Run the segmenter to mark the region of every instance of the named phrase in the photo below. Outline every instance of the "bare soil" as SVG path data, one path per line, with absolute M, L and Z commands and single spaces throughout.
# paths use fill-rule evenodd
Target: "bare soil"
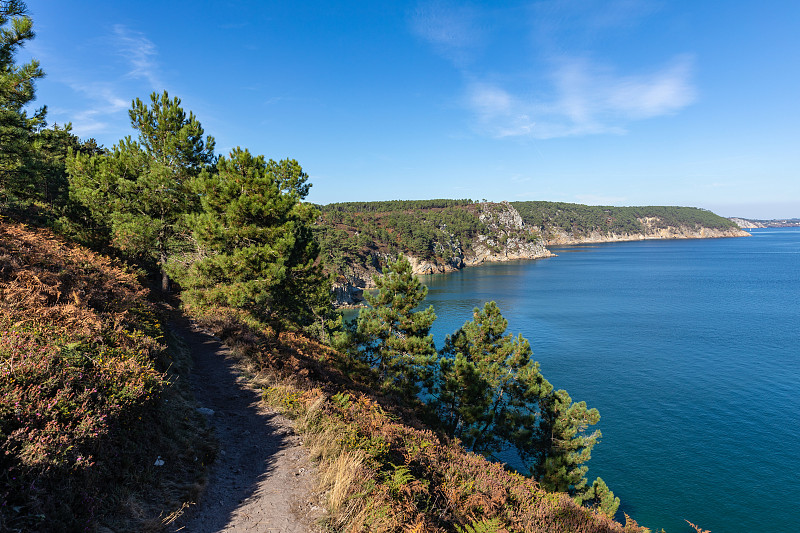
M 198 533 L 227 532 L 274 532 L 289 533 L 322 531 L 315 523 L 325 512 L 318 504 L 319 496 L 314 492 L 315 470 L 290 421 L 272 410 L 261 401 L 260 393 L 251 386 L 237 367 L 235 358 L 219 339 L 186 323 L 176 322 L 171 326 L 186 342 L 193 355 L 192 387 L 199 406 L 214 411 L 207 414 L 219 445 L 219 453 L 210 473 L 208 485 L 198 504 L 172 525 L 171 531 Z

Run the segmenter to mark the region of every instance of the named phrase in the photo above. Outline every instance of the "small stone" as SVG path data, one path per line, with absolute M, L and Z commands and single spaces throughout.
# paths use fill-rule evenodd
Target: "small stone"
M 198 413 L 199 413 L 206 416 L 213 416 L 215 412 L 211 409 L 204 407 L 200 407 L 196 409 Z

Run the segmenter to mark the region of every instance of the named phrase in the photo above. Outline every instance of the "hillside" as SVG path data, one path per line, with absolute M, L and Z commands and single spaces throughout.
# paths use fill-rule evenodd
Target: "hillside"
M 357 202 L 318 206 L 322 213 L 314 229 L 330 269 L 336 276 L 335 288 L 338 305 L 359 304 L 363 289 L 374 288 L 373 276 L 380 273 L 386 262 L 400 254 L 408 258 L 417 274 L 449 272 L 486 262 L 544 258 L 552 255 L 545 246 L 584 243 L 660 239 L 731 237 L 748 235 L 729 220 L 702 209 L 682 207 L 613 207 L 549 202 L 475 203 L 470 200 L 429 200 L 423 201 Z
M 548 245 L 560 245 L 593 242 L 606 242 L 659 239 L 707 238 L 747 236 L 734 222 L 703 209 L 687 207 L 669 206 L 616 207 L 608 206 L 594 206 L 557 202 L 530 201 L 530 202 L 512 202 L 526 224 L 540 231 Z
M 163 531 L 202 490 L 204 465 L 213 460 L 214 449 L 197 429 L 204 425 L 196 408 L 175 383 L 187 383 L 189 363 L 164 344 L 170 335 L 134 275 L 107 259 L 42 231 L 4 222 L 0 227 L 0 362 L 3 366 L 0 411 L 0 446 L 3 450 L 0 531 L 71 531 L 78 530 Z M 624 526 L 562 494 L 547 493 L 537 483 L 465 450 L 456 442 L 426 428 L 412 412 L 358 379 L 347 356 L 300 334 L 285 332 L 278 337 L 237 310 L 222 308 L 188 308 L 199 324 L 226 340 L 267 403 L 297 420 L 298 431 L 317 462 L 331 530 L 386 531 L 451 531 L 646 532 L 631 520 Z M 286 487 L 272 485 L 264 490 L 282 494 Z
M 469 200 L 429 200 L 332 204 L 320 207 L 322 214 L 314 229 L 322 249 L 322 253 L 336 276 L 335 290 L 339 304 L 359 303 L 361 290 L 374 287 L 372 279 L 388 261 L 396 258 L 399 253 L 409 258 L 416 274 L 428 274 L 453 271 L 485 262 L 543 258 L 552 255 L 545 247 L 540 235 L 525 224 L 517 211 L 508 203 L 474 203 Z
M 453 533 L 457 532 L 518 533 L 533 531 L 544 533 L 650 533 L 626 515 L 625 525 L 608 518 L 600 510 L 581 506 L 566 494 L 545 491 L 538 482 L 465 450 L 458 441 L 427 428 L 410 407 L 400 405 L 397 396 L 385 394 L 371 384 L 363 368 L 359 370 L 347 354 L 296 333 L 283 333 L 277 344 L 268 330 L 255 325 L 244 314 L 231 309 L 192 309 L 198 324 L 223 340 L 251 375 L 253 384 L 261 388 L 264 402 L 296 421 L 296 430 L 318 466 L 319 486 L 327 508 L 325 523 L 329 531 L 410 532 Z
M 106 258 L 56 237 L 47 231 L 5 222 L 0 224 L 0 472 L 0 531 L 91 531 L 102 525 L 124 531 L 154 529 L 171 514 L 180 512 L 182 503 L 193 498 L 202 484 L 203 466 L 214 452 L 203 432 L 203 421 L 188 404 L 182 383 L 189 364 L 183 351 L 168 348 L 169 336 L 156 309 L 135 275 Z M 155 459 L 164 459 L 160 467 Z

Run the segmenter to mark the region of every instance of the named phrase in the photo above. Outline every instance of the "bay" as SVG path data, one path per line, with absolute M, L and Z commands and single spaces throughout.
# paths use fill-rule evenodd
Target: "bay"
M 684 519 L 717 533 L 748 531 L 800 531 L 797 492 L 800 487 L 800 228 L 754 229 L 752 237 L 708 240 L 647 241 L 554 248 L 557 258 L 485 265 L 450 274 L 422 277 L 430 292 L 425 305 L 433 304 L 438 317 L 433 330 L 438 348 L 446 336 L 471 318 L 472 309 L 494 299 L 509 322 L 509 331 L 528 337 L 547 380 L 600 411 L 603 436 L 589 463 L 589 479 L 600 475 L 623 502 L 620 510 L 647 527 L 675 532 L 692 531 Z

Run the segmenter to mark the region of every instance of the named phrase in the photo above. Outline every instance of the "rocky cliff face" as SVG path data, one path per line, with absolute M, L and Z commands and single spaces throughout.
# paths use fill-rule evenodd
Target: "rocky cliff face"
M 768 226 L 761 221 L 751 220 L 739 218 L 728 218 L 732 221 L 738 225 L 739 227 L 744 229 L 749 228 L 764 228 Z
M 567 245 L 587 243 L 619 242 L 655 239 L 696 239 L 734 237 L 750 236 L 750 234 L 738 228 L 720 229 L 682 226 L 678 227 L 664 227 L 659 224 L 659 220 L 654 218 L 644 218 L 639 220 L 647 229 L 642 233 L 603 233 L 595 231 L 588 234 L 577 236 L 557 228 L 550 228 L 546 233 L 546 242 L 547 246 L 560 245 Z
M 486 262 L 498 262 L 525 259 L 535 259 L 553 256 L 539 235 L 525 224 L 516 209 L 507 202 L 497 204 L 481 203 L 479 217 L 485 228 L 471 243 L 461 243 L 452 236 L 447 242 L 438 242 L 436 246 L 449 252 L 450 260 L 446 262 L 432 261 L 406 254 L 415 274 L 422 275 L 451 272 Z M 372 254 L 369 264 L 362 265 L 351 265 L 351 272 L 347 277 L 347 282 L 339 284 L 333 288 L 338 306 L 360 305 L 363 301 L 363 290 L 375 287 L 373 277 L 380 274 L 380 266 L 395 259 L 384 254 Z
M 745 229 L 764 228 L 789 227 L 800 227 L 800 219 L 796 218 L 788 219 L 780 219 L 758 220 L 735 218 L 728 218 L 735 223 L 741 228 Z

